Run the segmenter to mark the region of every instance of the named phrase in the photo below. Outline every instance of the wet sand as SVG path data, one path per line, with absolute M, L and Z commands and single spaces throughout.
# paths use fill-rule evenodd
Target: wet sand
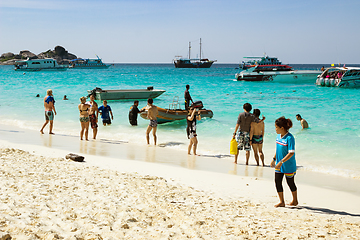
M 299 207 L 273 208 L 278 201 L 273 181 L 265 177 L 267 168 L 236 166 L 229 161 L 234 172 L 224 173 L 198 169 L 201 162 L 212 158 L 202 158 L 184 155 L 175 150 L 151 146 L 134 146 L 135 150 L 130 150 L 132 145 L 123 143 L 102 143 L 109 145 L 109 149 L 120 146 L 121 152 L 116 158 L 105 149 L 100 150 L 97 142 L 88 142 L 87 152 L 73 151 L 85 145 L 75 137 L 63 136 L 67 141 L 58 141 L 62 136 L 36 135 L 25 130 L 0 128 L 1 139 L 7 137 L 8 141 L 0 140 L 0 239 L 10 236 L 16 239 L 180 239 L 188 238 L 199 239 L 241 239 L 310 238 L 353 238 L 360 235 L 360 196 L 348 191 L 340 191 L 298 183 L 299 199 Z M 84 163 L 74 162 L 63 157 L 70 152 L 80 153 L 86 158 Z M 287 203 L 291 201 L 291 194 L 284 182 L 285 198 Z M 151 157 L 163 159 L 170 158 L 170 163 L 158 162 Z M 248 170 L 248 176 L 240 175 Z M 174 165 L 179 158 L 182 162 Z M 40 144 L 37 138 L 44 140 Z M 90 151 L 98 151 L 95 155 Z M 21 139 L 14 141 L 20 135 Z M 91 144 L 96 145 L 92 150 Z

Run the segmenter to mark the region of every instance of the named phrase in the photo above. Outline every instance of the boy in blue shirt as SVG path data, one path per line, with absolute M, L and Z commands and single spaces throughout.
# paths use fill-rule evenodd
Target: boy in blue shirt
M 107 106 L 107 102 L 105 99 L 103 102 L 103 105 L 98 108 L 99 113 L 100 112 L 104 127 L 105 125 L 106 127 L 106 124 L 110 125 L 111 123 L 111 119 L 112 121 L 113 119 L 113 115 L 111 109 L 111 108 L 108 104 Z M 109 116 L 109 112 L 111 114 Z M 111 115 L 111 118 L 110 120 L 110 116 Z

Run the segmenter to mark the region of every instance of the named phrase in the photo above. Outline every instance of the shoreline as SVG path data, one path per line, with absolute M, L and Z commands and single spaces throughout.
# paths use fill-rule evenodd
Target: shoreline
M 248 176 L 202 170 L 150 161 L 141 160 L 141 155 L 150 160 L 170 151 L 171 155 L 163 155 L 164 159 L 173 157 L 175 150 L 150 146 L 136 146 L 135 155 L 129 155 L 130 150 L 117 157 L 106 155 L 106 151 L 93 154 L 94 149 L 88 149 L 88 153 L 79 153 L 86 158 L 82 163 L 64 159 L 65 155 L 74 150 L 70 147 L 79 139 L 68 136 L 41 135 L 42 144 L 37 144 L 35 135 L 22 130 L 18 131 L 13 129 L 6 131 L 0 128 L 1 135 L 22 137 L 13 142 L 0 139 L 0 189 L 7 189 L 0 193 L 0 237 L 47 239 L 61 238 L 68 239 L 180 239 L 188 238 L 205 239 L 232 239 L 236 238 L 259 239 L 292 238 L 349 238 L 360 235 L 360 196 L 354 194 L 312 186 L 297 182 L 299 197 L 299 207 L 274 208 L 278 200 L 273 180 L 255 176 L 253 170 L 261 171 L 259 167 L 250 167 Z M 132 144 L 111 142 L 100 143 L 102 147 L 109 145 L 124 149 L 131 148 Z M 286 203 L 291 201 L 291 193 L 284 181 L 284 192 Z M 149 149 L 148 154 L 136 155 L 140 150 Z M 196 165 L 199 157 L 194 157 L 192 164 Z M 57 141 L 64 138 L 67 139 L 67 144 Z M 80 149 L 81 143 L 75 147 Z M 186 164 L 192 163 L 187 159 Z M 240 165 L 238 169 L 246 167 Z M 52 139 L 51 145 L 48 138 Z
M 30 153 L 42 156 L 64 158 L 66 154 L 72 152 L 84 156 L 87 164 L 105 169 L 110 169 L 120 171 L 136 172 L 145 175 L 149 174 L 177 180 L 190 186 L 197 187 L 203 190 L 214 192 L 218 192 L 220 196 L 231 195 L 236 196 L 244 191 L 250 192 L 249 197 L 258 196 L 259 199 L 277 196 L 273 180 L 274 173 L 272 168 L 253 165 L 233 164 L 233 158 L 221 158 L 189 155 L 185 152 L 175 149 L 150 145 L 144 145 L 101 139 L 94 141 L 80 141 L 77 136 L 41 134 L 37 132 L 0 124 L 0 146 L 24 150 Z M 300 204 L 314 203 L 317 207 L 326 207 L 330 209 L 360 213 L 360 206 L 354 206 L 353 202 L 346 199 L 360 199 L 358 180 L 304 171 L 299 170 L 296 176 L 296 184 L 306 189 L 310 189 L 314 192 L 323 192 L 324 196 L 320 194 L 313 198 L 302 198 L 301 189 L 299 193 Z M 259 182 L 266 183 L 266 187 L 262 188 L 265 192 L 260 194 L 258 187 L 241 189 L 238 194 L 236 181 L 244 179 L 254 183 Z M 284 181 L 284 191 L 290 196 L 289 189 Z M 347 195 L 339 200 L 336 195 Z M 206 175 L 206 181 L 200 178 Z
M 82 155 L 91 155 L 116 159 L 125 159 L 133 161 L 148 162 L 194 170 L 198 170 L 210 172 L 227 174 L 229 175 L 250 177 L 267 180 L 272 182 L 274 177 L 274 170 L 268 165 L 261 167 L 256 166 L 252 155 L 250 161 L 250 165 L 245 165 L 245 158 L 244 154 L 240 153 L 238 164 L 233 163 L 234 157 L 230 155 L 204 155 L 198 156 L 188 155 L 185 151 L 167 146 L 175 143 L 170 142 L 163 145 L 161 144 L 157 146 L 145 144 L 145 135 L 143 143 L 134 143 L 125 141 L 99 138 L 96 140 L 84 141 L 80 141 L 78 136 L 61 134 L 50 135 L 46 133 L 42 135 L 38 132 L 33 130 L 25 129 L 11 125 L 0 124 L 0 141 L 4 140 L 11 143 L 41 146 L 53 149 L 64 150 Z M 299 165 L 295 181 L 302 184 L 338 191 L 350 193 L 360 197 L 360 190 L 358 187 L 360 184 L 360 179 L 327 174 L 305 170 Z

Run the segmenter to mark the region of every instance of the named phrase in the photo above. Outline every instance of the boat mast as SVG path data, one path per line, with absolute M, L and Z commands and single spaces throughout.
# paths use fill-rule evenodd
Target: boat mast
M 191 59 L 190 55 L 191 51 L 191 42 L 189 42 L 189 59 Z
M 200 62 L 201 60 L 201 37 L 200 39 Z

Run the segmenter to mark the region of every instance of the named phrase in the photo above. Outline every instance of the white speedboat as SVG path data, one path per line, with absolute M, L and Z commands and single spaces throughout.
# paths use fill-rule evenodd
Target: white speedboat
M 108 90 L 104 90 L 100 88 L 96 88 L 92 90 L 88 90 L 89 95 L 93 94 L 95 95 L 95 99 L 102 101 L 103 100 L 113 100 L 134 99 L 144 99 L 153 98 L 153 99 L 159 96 L 165 92 L 165 90 L 161 90 L 153 89 L 153 87 L 147 87 L 147 89 L 126 89 Z
M 44 70 L 51 71 L 64 71 L 69 69 L 65 66 L 58 65 L 58 64 L 56 60 L 51 58 L 46 58 L 48 59 L 34 59 L 28 60 L 30 59 L 20 61 L 16 61 L 14 65 L 15 67 L 15 71 L 40 71 Z
M 335 87 L 360 87 L 360 68 L 358 67 L 332 67 L 324 70 L 318 77 L 316 81 L 316 85 L 320 86 Z
M 250 68 L 239 73 L 235 74 L 235 78 L 239 81 L 265 81 L 286 82 L 309 82 L 314 81 L 321 72 L 320 70 L 293 70 L 291 66 L 285 65 L 257 65 L 257 66 Z

